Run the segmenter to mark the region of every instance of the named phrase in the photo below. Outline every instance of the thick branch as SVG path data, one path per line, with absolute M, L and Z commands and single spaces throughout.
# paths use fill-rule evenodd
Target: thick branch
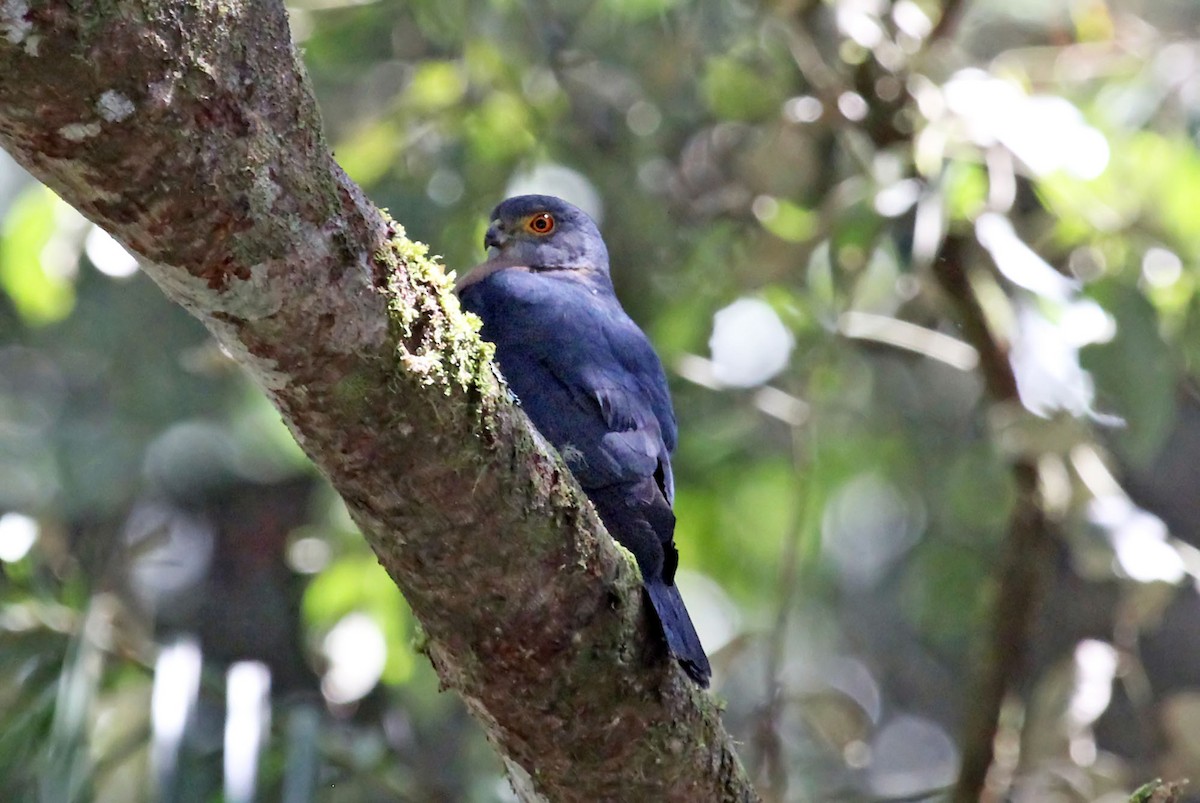
M 308 454 L 333 483 L 428 634 L 426 649 L 444 683 L 462 695 L 503 754 L 527 770 L 539 792 L 554 800 L 754 800 L 711 697 L 694 687 L 662 653 L 646 622 L 636 570 L 607 537 L 570 476 L 539 441 L 494 378 L 487 351 L 460 312 L 443 275 L 335 166 L 323 141 L 318 113 L 292 46 L 282 5 L 276 0 L 58 0 L 52 3 L 5 0 L 0 2 L 0 145 L 68 201 L 142 257 L 145 269 L 169 296 L 202 320 L 271 398 Z

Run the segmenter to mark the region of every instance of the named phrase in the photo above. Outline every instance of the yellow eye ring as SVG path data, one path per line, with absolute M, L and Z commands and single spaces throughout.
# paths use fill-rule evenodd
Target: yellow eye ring
M 537 235 L 547 235 L 553 231 L 556 226 L 556 222 L 553 216 L 548 213 L 542 213 L 533 216 L 527 220 L 525 226 L 527 230 Z

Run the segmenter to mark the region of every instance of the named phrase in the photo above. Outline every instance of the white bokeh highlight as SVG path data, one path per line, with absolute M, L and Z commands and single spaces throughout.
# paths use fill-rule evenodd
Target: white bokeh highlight
M 151 695 L 151 725 L 152 729 L 151 762 L 155 777 L 161 781 L 173 774 L 178 758 L 179 747 L 196 702 L 200 686 L 202 657 L 198 642 L 192 637 L 184 637 L 161 648 L 155 662 L 154 677 Z
M 126 248 L 100 227 L 93 225 L 86 236 L 85 245 L 85 252 L 90 262 L 102 273 L 113 278 L 124 279 L 132 276 L 138 272 L 138 261 Z
M 373 619 L 365 613 L 355 612 L 344 617 L 332 628 L 323 641 L 322 649 L 329 663 L 321 684 L 322 693 L 331 703 L 345 705 L 362 698 L 374 688 L 382 676 L 387 656 L 387 644 L 383 632 Z
M 855 477 L 838 489 L 825 508 L 822 521 L 822 543 L 836 565 L 843 580 L 851 587 L 860 588 L 870 587 L 879 581 L 887 570 L 918 541 L 926 523 L 926 513 L 919 501 L 906 496 L 883 476 L 873 473 L 867 473 Z
M 1018 84 L 973 68 L 959 71 L 942 88 L 944 108 L 962 123 L 970 140 L 983 147 L 999 144 L 1007 148 L 1036 176 L 1045 176 L 1060 171 L 1077 178 L 1086 180 L 1098 177 L 1108 165 L 1111 151 L 1107 140 L 1100 131 L 1086 123 L 1080 110 L 1064 98 L 1047 95 L 1028 95 Z
M 264 664 L 252 661 L 239 661 L 230 666 L 226 678 L 226 715 L 223 758 L 225 800 L 229 803 L 251 803 L 255 798 L 259 758 L 270 724 L 270 672 Z
M 1179 583 L 1186 574 L 1185 563 L 1177 550 L 1169 543 L 1167 527 L 1159 518 L 1139 508 L 1124 496 L 1114 494 L 1095 498 L 1089 503 L 1087 514 L 1090 521 L 1105 532 L 1115 553 L 1117 563 L 1122 572 L 1131 579 L 1140 582 L 1162 581 L 1169 583 Z
M 592 183 L 581 173 L 565 166 L 552 163 L 542 163 L 525 172 L 519 173 L 511 177 L 505 191 L 506 197 L 530 194 L 538 194 L 555 196 L 575 205 L 588 214 L 598 225 L 602 224 L 604 212 L 602 199 Z
M 1022 404 L 1034 414 L 1048 417 L 1061 409 L 1075 416 L 1097 417 L 1093 407 L 1095 383 L 1079 362 L 1079 349 L 1090 344 L 1107 342 L 1116 335 L 1116 321 L 1095 301 L 1081 295 L 1081 283 L 1057 271 L 1021 239 L 1008 218 L 993 212 L 980 216 L 976 224 L 977 239 L 990 255 L 1000 274 L 1017 288 L 1012 303 L 1011 360 Z
M 13 562 L 21 560 L 29 551 L 37 540 L 39 529 L 36 520 L 26 515 L 14 512 L 9 512 L 0 517 L 0 561 L 7 562 Z
M 1107 708 L 1111 700 L 1112 684 L 1118 670 L 1118 654 L 1113 646 L 1105 642 L 1086 638 L 1077 645 L 1074 653 L 1075 675 L 1075 688 L 1069 705 L 1068 714 L 1072 723 L 1079 727 L 1087 726 L 1096 721 Z
M 949 735 L 935 722 L 914 715 L 902 714 L 891 718 L 876 735 L 871 744 L 872 760 L 867 771 L 868 780 L 872 793 L 882 797 L 898 797 L 912 796 L 925 790 L 937 789 L 952 783 L 957 774 L 958 751 Z
M 723 385 L 735 387 L 754 387 L 762 384 L 778 374 L 786 367 L 795 344 L 794 337 L 771 306 L 763 300 L 752 298 L 741 298 L 714 314 L 712 335 L 709 342 L 714 379 Z

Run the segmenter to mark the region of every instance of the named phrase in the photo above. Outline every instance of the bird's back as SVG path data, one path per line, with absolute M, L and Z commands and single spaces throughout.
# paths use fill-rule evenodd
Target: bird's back
M 501 370 L 535 426 L 560 451 L 585 489 L 635 481 L 655 475 L 663 462 L 669 474 L 669 455 L 675 441 L 675 424 L 662 366 L 645 336 L 621 308 L 610 286 L 572 276 L 507 269 L 493 274 L 463 290 L 463 306 L 479 314 L 484 323 L 483 338 L 495 344 Z

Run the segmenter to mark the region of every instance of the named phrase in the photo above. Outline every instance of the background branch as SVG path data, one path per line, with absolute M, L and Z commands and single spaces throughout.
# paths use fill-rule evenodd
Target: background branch
M 973 803 L 985 799 L 985 783 L 994 758 L 994 744 L 1005 697 L 1013 688 L 1028 659 L 1032 626 L 1045 591 L 1053 554 L 1053 532 L 1043 504 L 1036 460 L 1021 456 L 1010 462 L 1015 496 L 995 583 L 990 628 L 980 657 L 972 695 L 968 706 L 961 767 L 952 798 L 960 803 Z M 969 281 L 970 242 L 962 236 L 949 235 L 931 267 L 942 288 L 957 311 L 966 338 L 980 354 L 980 370 L 993 403 L 1017 409 L 1021 404 L 1006 345 L 991 331 L 984 311 Z

